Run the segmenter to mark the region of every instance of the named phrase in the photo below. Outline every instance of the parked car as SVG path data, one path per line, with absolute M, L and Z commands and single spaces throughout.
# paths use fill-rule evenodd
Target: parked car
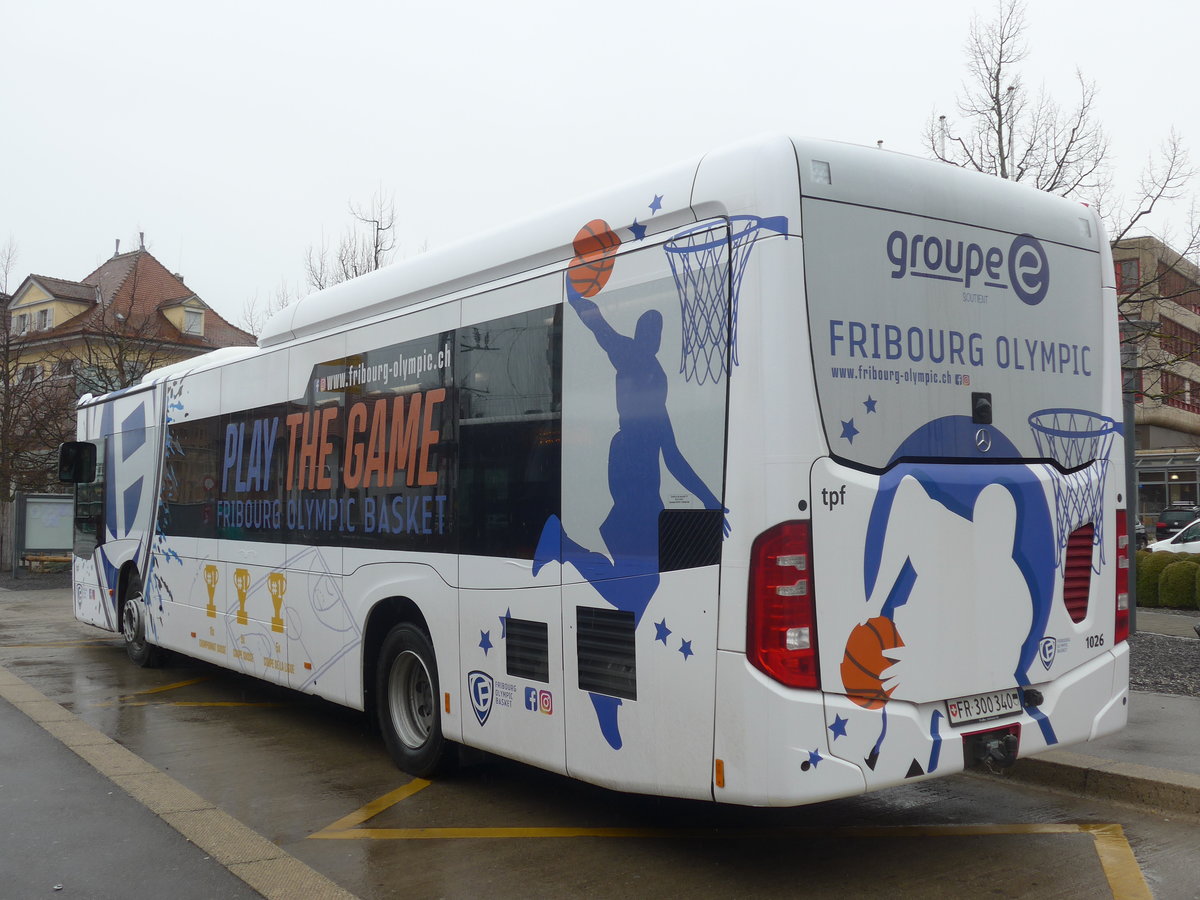
M 1177 534 L 1182 528 L 1200 517 L 1200 508 L 1193 506 L 1174 506 L 1164 509 L 1159 515 L 1156 524 L 1156 540 L 1160 542 Z
M 1149 545 L 1147 549 L 1154 552 L 1200 553 L 1200 519 L 1196 519 L 1186 525 L 1170 538 L 1157 541 Z

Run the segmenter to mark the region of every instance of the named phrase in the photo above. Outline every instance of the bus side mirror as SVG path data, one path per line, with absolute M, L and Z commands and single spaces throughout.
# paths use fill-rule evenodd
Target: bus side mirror
M 65 442 L 60 445 L 59 454 L 59 481 L 65 483 L 90 483 L 96 480 L 96 445 L 88 442 Z

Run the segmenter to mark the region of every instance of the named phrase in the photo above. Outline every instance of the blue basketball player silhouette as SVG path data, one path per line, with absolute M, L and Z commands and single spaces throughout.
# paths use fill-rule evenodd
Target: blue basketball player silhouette
M 611 440 L 608 461 L 608 486 L 614 504 L 599 529 L 609 555 L 580 546 L 565 533 L 557 516 L 551 516 L 544 527 L 533 561 L 534 575 L 549 561 L 571 563 L 608 603 L 619 610 L 633 613 L 635 629 L 659 585 L 658 522 L 662 509 L 660 458 L 671 474 L 709 509 L 723 509 L 721 503 L 680 452 L 667 409 L 668 378 L 657 357 L 661 342 L 664 316 L 657 310 L 648 310 L 639 317 L 632 336 L 621 335 L 605 320 L 597 304 L 579 293 L 567 282 L 567 299 L 614 367 L 618 429 Z M 616 719 L 620 698 L 591 693 L 604 739 L 616 750 L 622 743 Z M 726 536 L 730 532 L 727 520 L 723 526 Z

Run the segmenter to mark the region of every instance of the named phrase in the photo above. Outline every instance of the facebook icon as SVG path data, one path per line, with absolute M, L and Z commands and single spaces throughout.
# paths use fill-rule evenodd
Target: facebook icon
M 524 696 L 526 710 L 537 711 L 539 707 L 538 692 L 536 688 L 526 686 Z

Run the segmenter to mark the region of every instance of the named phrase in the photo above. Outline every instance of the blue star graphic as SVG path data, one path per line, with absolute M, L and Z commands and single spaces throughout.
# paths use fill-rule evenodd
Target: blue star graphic
M 511 615 L 511 608 L 507 608 L 505 614 L 499 617 L 500 625 L 501 623 L 501 639 L 506 639 L 506 633 L 507 623 Z
M 837 737 L 846 736 L 846 726 L 849 720 L 843 718 L 839 715 L 835 714 L 835 722 L 827 728 L 833 733 L 833 738 L 836 742 Z
M 490 631 L 481 631 L 481 639 L 478 645 L 483 649 L 486 657 L 488 652 L 493 646 L 490 639 Z
M 841 421 L 842 427 L 841 437 L 846 439 L 852 444 L 855 436 L 860 433 L 854 424 L 853 417 L 850 421 Z
M 875 413 L 877 401 L 869 395 L 867 399 L 863 404 L 865 406 L 867 414 Z
M 679 649 L 679 652 L 683 655 L 685 660 L 694 654 L 691 646 L 692 642 L 689 640 L 683 640 Z
M 666 626 L 665 618 L 659 623 L 655 623 L 656 632 L 656 636 L 655 640 L 660 641 L 665 645 L 667 644 L 667 637 L 673 632 Z
M 660 210 L 662 206 L 662 195 L 655 195 L 655 196 L 652 202 L 649 206 L 653 214 Z
M 628 226 L 636 241 L 642 241 L 645 237 L 647 227 L 638 223 L 636 219 L 635 219 L 632 225 Z
M 818 766 L 819 762 L 823 760 L 823 758 L 817 750 L 814 750 L 809 752 L 809 762 L 814 769 Z

